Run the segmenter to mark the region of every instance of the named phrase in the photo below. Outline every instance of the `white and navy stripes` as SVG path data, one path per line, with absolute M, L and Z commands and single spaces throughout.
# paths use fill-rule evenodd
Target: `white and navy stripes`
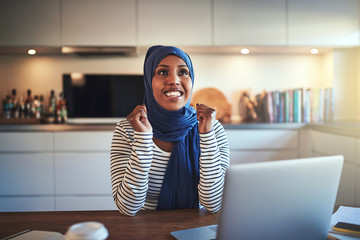
M 152 141 L 152 133 L 135 132 L 127 120 L 123 120 L 117 124 L 112 141 L 111 152 L 111 175 L 113 198 L 120 212 L 127 215 L 133 216 L 141 209 L 156 209 L 161 188 L 169 158 L 171 153 L 163 151 Z M 222 125 L 217 120 L 214 125 L 214 129 L 210 133 L 200 134 L 200 146 L 201 150 L 200 163 L 200 179 L 198 187 L 200 204 L 210 211 L 214 212 L 220 209 L 225 172 L 229 165 L 229 148 L 227 139 Z

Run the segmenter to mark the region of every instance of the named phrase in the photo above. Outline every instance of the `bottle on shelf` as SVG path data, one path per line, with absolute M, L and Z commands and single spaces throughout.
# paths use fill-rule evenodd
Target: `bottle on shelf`
M 45 117 L 46 111 L 44 99 L 44 95 L 40 95 L 40 117 L 43 118 Z
M 25 118 L 28 118 L 33 117 L 34 108 L 33 107 L 33 99 L 31 94 L 31 90 L 29 88 L 27 91 L 27 96 L 25 102 Z
M 8 119 L 11 118 L 12 105 L 11 96 L 9 95 L 7 95 L 5 99 L 3 101 L 3 117 Z
M 49 99 L 48 112 L 48 122 L 52 123 L 56 122 L 56 116 L 57 106 L 56 108 L 57 101 L 54 90 L 51 90 Z
M 34 96 L 33 107 L 34 111 L 33 114 L 34 112 L 34 117 L 38 119 L 40 119 L 40 103 L 39 99 L 37 95 Z
M 21 97 L 20 95 L 19 100 L 18 106 L 19 104 L 18 110 L 19 118 L 25 118 L 25 103 L 22 95 Z
M 12 94 L 11 98 L 12 104 L 11 117 L 14 118 L 19 118 L 19 102 L 17 98 L 17 92 L 15 88 L 13 89 L 12 90 Z
M 67 112 L 66 101 L 63 96 L 63 93 L 60 93 L 59 95 L 59 99 L 57 103 L 57 110 L 56 114 L 57 116 L 57 123 L 66 123 L 67 121 Z

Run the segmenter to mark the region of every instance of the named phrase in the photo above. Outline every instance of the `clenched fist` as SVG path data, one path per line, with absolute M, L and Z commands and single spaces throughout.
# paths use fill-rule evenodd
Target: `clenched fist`
M 148 122 L 147 111 L 146 107 L 143 103 L 143 105 L 139 105 L 135 107 L 135 108 L 126 118 L 130 123 L 135 131 L 142 132 L 152 132 L 152 127 L 149 121 Z
M 196 104 L 197 116 L 197 118 L 199 122 L 199 133 L 205 133 L 210 132 L 213 128 L 213 127 L 215 120 L 216 114 L 216 110 L 207 106 L 203 104 Z

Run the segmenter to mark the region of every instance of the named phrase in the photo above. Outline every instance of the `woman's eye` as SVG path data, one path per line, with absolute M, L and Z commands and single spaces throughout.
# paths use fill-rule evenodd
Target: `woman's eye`
M 156 73 L 159 75 L 167 75 L 167 71 L 165 70 L 160 70 Z
M 186 70 L 180 70 L 179 73 L 181 75 L 188 75 L 188 71 Z

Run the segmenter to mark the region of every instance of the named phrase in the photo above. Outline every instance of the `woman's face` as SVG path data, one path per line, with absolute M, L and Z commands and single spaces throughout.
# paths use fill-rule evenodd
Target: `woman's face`
M 179 110 L 184 107 L 186 103 L 190 100 L 191 96 L 192 88 L 192 81 L 189 73 L 189 69 L 184 61 L 180 58 L 174 55 L 169 55 L 162 60 L 157 67 L 152 81 L 153 94 L 158 104 L 163 108 L 169 111 L 175 111 Z

